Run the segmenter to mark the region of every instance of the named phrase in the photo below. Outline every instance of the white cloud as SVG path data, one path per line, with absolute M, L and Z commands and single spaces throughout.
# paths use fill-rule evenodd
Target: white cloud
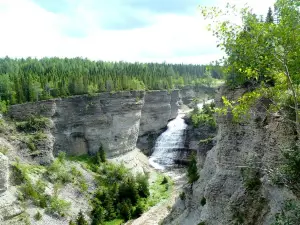
M 158 15 L 150 19 L 154 21 L 152 25 L 142 28 L 127 30 L 102 30 L 96 20 L 95 11 L 89 11 L 89 7 L 81 7 L 79 3 L 75 8 L 76 15 L 71 16 L 52 13 L 45 10 L 30 0 L 0 0 L 0 28 L 1 32 L 0 39 L 0 57 L 6 56 L 15 57 L 49 57 L 53 56 L 64 57 L 85 57 L 97 60 L 107 60 L 116 61 L 120 60 L 129 61 L 155 61 L 160 62 L 165 61 L 179 63 L 207 63 L 213 60 L 220 58 L 222 54 L 215 46 L 215 39 L 206 29 L 206 22 L 196 12 L 192 15 L 184 15 L 166 14 Z M 87 35 L 83 37 L 69 37 L 65 30 L 76 26 Z M 255 0 L 250 3 L 262 10 L 264 14 L 270 4 L 265 2 L 273 2 L 272 0 L 262 1 Z M 231 0 L 240 4 L 243 1 Z

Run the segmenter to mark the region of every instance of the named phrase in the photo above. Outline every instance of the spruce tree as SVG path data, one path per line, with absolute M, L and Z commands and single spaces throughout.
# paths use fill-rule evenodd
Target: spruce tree
M 266 18 L 266 23 L 274 23 L 274 19 L 273 14 L 271 7 L 269 7 L 268 12 Z
M 189 162 L 187 171 L 188 181 L 192 186 L 194 182 L 198 180 L 200 176 L 199 176 L 197 168 L 197 162 L 195 154 L 192 154 L 191 158 Z
M 79 225 L 88 225 L 88 223 L 85 218 L 81 210 L 80 209 L 80 212 L 79 212 L 76 220 L 76 224 Z

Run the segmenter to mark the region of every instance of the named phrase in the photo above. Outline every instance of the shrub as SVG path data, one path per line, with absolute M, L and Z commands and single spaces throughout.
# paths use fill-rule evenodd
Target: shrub
M 70 208 L 71 205 L 72 204 L 62 199 L 59 199 L 58 196 L 54 196 L 50 198 L 49 207 L 48 205 L 47 211 L 53 214 L 56 214 L 62 217 L 66 216 Z
M 36 221 L 40 221 L 42 218 L 42 214 L 38 211 L 34 216 L 34 218 Z
M 102 163 L 106 162 L 106 154 L 102 146 L 101 147 L 100 145 L 99 150 L 96 154 L 95 159 L 95 163 L 96 165 L 100 165 Z
M 201 206 L 202 206 L 206 205 L 206 198 L 204 197 L 203 196 L 200 202 Z
M 191 117 L 192 123 L 194 127 L 197 127 L 202 124 L 204 125 L 208 125 L 211 127 L 215 128 L 216 126 L 216 122 L 214 116 L 215 104 L 213 103 L 209 103 L 211 104 L 207 104 L 203 105 L 202 109 L 200 110 L 197 108 L 194 109 L 191 115 Z
M 72 220 L 70 220 L 69 223 L 69 225 L 76 225 L 76 223 Z
M 260 176 L 260 172 L 258 169 L 250 168 L 242 168 L 241 171 L 243 179 L 243 182 L 246 189 L 250 191 L 257 191 L 261 186 Z
M 38 117 L 31 116 L 28 120 L 16 123 L 16 127 L 19 131 L 26 132 L 36 132 L 41 131 L 50 127 L 50 122 L 48 118 L 42 117 Z
M 286 225 L 295 224 L 299 224 L 300 218 L 300 201 L 294 200 L 290 200 L 286 201 L 281 213 L 276 214 L 275 221 L 276 222 L 271 225 Z
M 200 175 L 198 174 L 197 163 L 196 157 L 195 154 L 192 154 L 188 165 L 187 172 L 188 181 L 191 185 L 192 184 L 199 179 Z
M 76 221 L 76 224 L 79 225 L 88 225 L 88 223 L 83 214 L 81 210 L 80 209 L 80 213 L 79 211 Z
M 186 195 L 185 192 L 181 192 L 179 196 L 182 201 L 184 201 L 186 199 Z
M 139 174 L 136 175 L 136 179 L 138 192 L 139 196 L 143 198 L 147 198 L 150 194 L 149 187 L 148 177 L 145 175 L 139 173 Z
M 168 179 L 164 176 L 163 180 L 162 180 L 161 184 L 167 184 L 168 183 Z
M 1 145 L 0 149 L 0 153 L 1 153 L 5 155 L 8 153 L 8 148 L 6 147 L 2 147 Z
M 288 149 L 283 151 L 284 161 L 284 165 L 281 166 L 280 170 L 284 177 L 285 184 L 291 188 L 300 191 L 300 153 L 299 149 L 295 146 L 294 149 Z
M 5 101 L 5 100 L 1 100 L 3 101 L 0 101 L 0 113 L 6 113 L 8 110 L 8 102 Z

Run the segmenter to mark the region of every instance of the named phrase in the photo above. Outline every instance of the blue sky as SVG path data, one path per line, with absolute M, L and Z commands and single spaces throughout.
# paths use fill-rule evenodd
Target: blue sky
M 204 21 L 197 9 L 197 5 L 225 5 L 225 0 L 91 0 L 0 0 L 0 20 L 5 22 L 0 24 L 1 33 L 0 38 L 0 56 L 21 57 L 49 57 L 53 56 L 64 57 L 86 57 L 94 60 L 125 61 L 145 61 L 182 63 L 208 63 L 221 57 L 222 53 L 216 47 L 216 41 L 206 29 L 207 22 Z M 258 14 L 267 12 L 267 9 L 275 0 L 252 0 L 250 5 L 256 9 Z M 246 0 L 229 0 L 229 2 L 237 4 L 244 4 Z

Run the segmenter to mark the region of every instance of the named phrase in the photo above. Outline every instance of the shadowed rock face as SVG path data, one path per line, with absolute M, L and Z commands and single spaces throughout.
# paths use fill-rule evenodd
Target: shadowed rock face
M 182 101 L 182 103 L 190 107 L 193 107 L 193 101 L 195 98 L 200 99 L 208 99 L 212 97 L 210 96 L 214 96 L 215 92 L 215 89 L 213 88 L 208 87 L 204 86 L 184 86 L 180 91 L 180 97 Z
M 293 193 L 284 186 L 280 186 L 276 185 L 271 181 L 274 174 L 270 173 L 270 169 L 276 171 L 279 165 L 278 162 L 282 161 L 281 146 L 286 146 L 290 149 L 294 144 L 295 139 L 293 127 L 281 118 L 274 115 L 270 115 L 266 110 L 266 104 L 262 98 L 251 109 L 251 113 L 245 121 L 237 123 L 232 120 L 232 114 L 222 115 L 217 115 L 218 132 L 215 138 L 216 144 L 212 149 L 208 151 L 204 163 L 198 164 L 198 170 L 200 177 L 192 186 L 185 189 L 186 196 L 185 200 L 178 199 L 171 212 L 162 224 L 172 225 L 179 224 L 197 224 L 204 222 L 208 225 L 219 225 L 223 224 L 230 225 L 239 224 L 241 219 L 243 220 L 242 224 L 248 225 L 252 224 L 267 225 L 274 224 L 275 217 L 276 213 L 280 213 L 285 201 L 289 199 L 296 199 Z M 228 99 L 236 101 L 238 97 L 245 93 L 246 89 L 238 89 L 230 90 L 222 87 L 216 97 L 215 101 L 218 108 L 223 106 L 222 96 L 226 96 Z M 256 189 L 252 189 L 247 186 L 247 178 L 245 170 L 249 177 L 249 171 L 255 172 L 255 177 L 250 179 L 259 179 L 261 183 L 257 185 Z M 203 197 L 205 200 L 205 204 L 200 204 Z
M 16 105 L 10 106 L 9 116 L 17 120 L 24 120 L 30 116 L 41 116 L 49 118 L 53 124 L 52 128 L 47 131 L 47 143 L 40 143 L 39 149 L 42 153 L 36 160 L 45 165 L 53 159 L 53 154 L 63 151 L 70 155 L 95 154 L 101 145 L 105 150 L 108 157 L 114 157 L 130 151 L 136 147 L 138 137 L 140 137 L 138 147 L 150 150 L 152 141 L 166 128 L 169 120 L 177 117 L 180 99 L 180 90 L 175 90 L 171 92 L 165 91 L 131 91 L 119 92 L 114 94 L 108 93 L 102 93 L 92 96 L 84 95 L 58 99 Z M 186 92 L 184 96 L 189 95 Z
M 142 115 L 141 119 L 140 124 L 139 136 L 143 136 L 145 134 L 149 132 L 156 132 L 165 127 L 166 127 L 167 123 L 171 116 L 171 95 L 167 92 L 169 91 L 151 91 L 146 93 L 144 101 L 144 105 L 142 109 Z
M 0 194 L 1 194 L 7 190 L 8 186 L 8 177 L 9 172 L 8 170 L 9 166 L 8 162 L 8 158 L 1 153 L 0 154 Z
M 63 99 L 57 99 L 35 103 L 30 103 L 12 106 L 9 115 L 16 119 L 24 119 L 31 115 L 40 115 L 50 118 L 53 122 L 53 127 L 50 133 L 55 137 L 53 149 L 54 153 L 58 153 L 59 151 L 63 151 L 71 155 L 93 154 L 97 152 L 101 144 L 106 151 L 108 157 L 115 156 L 133 150 L 136 146 L 136 142 L 138 137 L 142 106 L 143 106 L 144 92 L 135 91 L 133 92 L 121 92 L 113 94 L 107 93 L 103 93 L 93 96 L 82 95 Z

